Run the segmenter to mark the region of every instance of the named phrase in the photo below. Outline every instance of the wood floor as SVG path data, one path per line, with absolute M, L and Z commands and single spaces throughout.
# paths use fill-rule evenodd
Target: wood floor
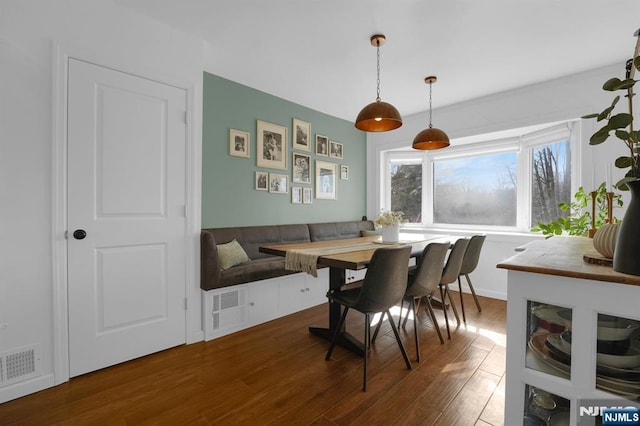
M 0 425 L 143 425 L 147 424 L 232 425 L 337 425 L 349 424 L 402 425 L 503 425 L 504 397 L 506 302 L 481 297 L 482 313 L 478 313 L 471 298 L 466 297 L 467 327 L 452 328 L 452 339 L 441 346 L 432 325 L 423 311 L 419 315 L 422 360 L 415 363 L 412 320 L 401 333 L 413 365 L 413 371 L 407 370 L 389 326 L 385 323 L 370 355 L 368 392 L 361 392 L 363 359 L 339 347 L 335 350 L 331 361 L 323 360 L 329 343 L 307 333 L 307 326 L 327 324 L 327 305 L 322 305 L 246 330 L 214 340 L 175 348 L 73 379 L 67 383 L 0 405 Z M 363 318 L 358 312 L 349 312 L 347 329 L 357 336 L 362 336 Z M 443 311 L 436 310 L 445 337 Z

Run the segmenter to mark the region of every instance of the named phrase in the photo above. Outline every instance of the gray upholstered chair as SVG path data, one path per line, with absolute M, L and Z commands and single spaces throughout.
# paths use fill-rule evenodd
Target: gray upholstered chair
M 479 259 L 482 247 L 486 237 L 485 235 L 473 235 L 470 239 L 467 249 L 464 256 L 459 276 L 458 277 L 458 283 L 460 295 L 461 308 L 463 317 L 463 321 L 466 325 L 466 317 L 462 295 L 462 286 L 460 277 L 464 275 L 477 307 L 479 313 L 482 311 L 477 295 L 470 279 L 469 274 L 475 270 L 479 262 Z
M 408 356 L 400 338 L 398 331 L 391 317 L 390 308 L 400 302 L 406 292 L 408 268 L 411 246 L 401 246 L 399 247 L 385 247 L 377 249 L 374 253 L 369 264 L 365 277 L 360 288 L 330 292 L 327 296 L 331 303 L 338 303 L 344 306 L 343 312 L 325 359 L 330 360 L 336 341 L 337 336 L 344 324 L 349 309 L 353 308 L 365 315 L 363 392 L 367 390 L 367 363 L 371 341 L 370 335 L 371 319 L 372 314 L 381 313 L 386 314 L 392 326 L 398 344 L 408 369 L 412 369 Z
M 441 281 L 445 259 L 450 245 L 449 243 L 431 243 L 425 247 L 417 263 L 416 268 L 410 272 L 407 287 L 403 301 L 405 300 L 409 301 L 409 307 L 414 319 L 414 334 L 415 340 L 417 361 L 420 362 L 420 355 L 417 322 L 417 315 L 419 306 L 416 305 L 416 300 L 423 300 L 425 312 L 429 315 L 442 345 L 444 342 L 441 332 L 431 305 L 431 298 Z M 408 312 L 404 322 L 405 324 L 408 317 Z
M 458 314 L 453 298 L 450 293 L 448 285 L 455 282 L 459 276 L 462 265 L 463 258 L 469 243 L 469 239 L 465 238 L 460 238 L 455 242 L 444 267 L 440 283 L 439 284 L 440 294 L 444 312 L 448 338 L 451 339 L 450 329 L 445 299 L 447 296 L 458 325 L 460 321 Z

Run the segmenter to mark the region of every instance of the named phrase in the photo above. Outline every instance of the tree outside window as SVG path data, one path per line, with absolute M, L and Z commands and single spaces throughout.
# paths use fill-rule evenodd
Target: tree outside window
M 422 201 L 422 163 L 405 163 L 392 161 L 390 165 L 391 173 L 391 211 L 402 211 L 406 220 L 411 223 L 421 223 Z

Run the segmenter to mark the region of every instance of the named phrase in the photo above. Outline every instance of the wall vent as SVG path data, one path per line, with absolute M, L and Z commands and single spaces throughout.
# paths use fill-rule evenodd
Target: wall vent
M 36 376 L 40 374 L 41 357 L 40 352 L 40 345 L 34 345 L 0 353 L 0 386 L 4 386 L 23 381 Z
M 244 304 L 245 292 L 247 291 L 243 288 L 220 293 L 219 295 L 214 295 L 213 300 L 211 313 L 213 318 L 213 330 L 217 331 L 232 328 L 246 321 L 246 312 Z

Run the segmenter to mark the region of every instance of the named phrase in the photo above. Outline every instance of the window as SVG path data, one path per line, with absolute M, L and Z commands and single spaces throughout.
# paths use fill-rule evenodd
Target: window
M 390 166 L 390 179 L 391 197 L 390 211 L 402 211 L 406 220 L 411 223 L 420 223 L 422 214 L 422 163 L 414 161 L 412 162 L 402 161 L 391 161 Z
M 572 191 L 572 135 L 573 123 L 567 123 L 534 132 L 513 133 L 506 138 L 485 138 L 479 142 L 466 143 L 455 141 L 450 148 L 433 151 L 391 151 L 383 153 L 385 167 L 386 183 L 382 188 L 381 208 L 404 212 L 408 222 L 425 226 L 493 228 L 499 230 L 527 231 L 539 222 L 547 222 L 566 214 L 557 208 L 560 203 L 570 202 Z
M 433 222 L 445 224 L 516 226 L 517 216 L 516 200 L 517 194 L 517 155 L 516 151 L 468 156 L 434 161 L 433 168 Z
M 531 190 L 532 198 L 530 227 L 535 226 L 538 222 L 547 223 L 560 217 L 566 216 L 568 212 L 564 212 L 557 207 L 561 203 L 571 203 L 571 163 L 570 159 L 571 151 L 570 141 L 567 139 L 531 148 L 532 152 L 532 168 Z

